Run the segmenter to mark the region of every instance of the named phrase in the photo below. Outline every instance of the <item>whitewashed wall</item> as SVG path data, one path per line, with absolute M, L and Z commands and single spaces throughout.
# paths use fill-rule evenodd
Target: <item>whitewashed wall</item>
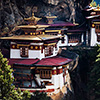
M 91 28 L 91 37 L 90 46 L 95 46 L 96 44 L 97 42 L 98 44 L 97 40 L 97 36 L 95 32 L 95 28 Z

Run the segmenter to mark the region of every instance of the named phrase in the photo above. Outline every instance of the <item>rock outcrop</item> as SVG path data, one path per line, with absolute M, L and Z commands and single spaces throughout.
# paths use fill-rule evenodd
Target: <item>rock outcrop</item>
M 53 14 L 57 16 L 58 16 L 58 20 L 71 21 L 72 23 L 75 19 L 75 22 L 79 23 L 83 23 L 85 19 L 84 18 L 83 13 L 82 15 L 82 10 L 85 6 L 89 4 L 90 0 L 19 0 L 21 1 L 17 0 L 1 0 L 0 3 L 0 33 L 5 32 L 3 33 L 8 32 L 15 26 L 23 23 L 23 18 L 31 16 L 33 10 L 35 7 L 35 15 L 39 17 L 42 17 L 46 15 L 49 11 Z

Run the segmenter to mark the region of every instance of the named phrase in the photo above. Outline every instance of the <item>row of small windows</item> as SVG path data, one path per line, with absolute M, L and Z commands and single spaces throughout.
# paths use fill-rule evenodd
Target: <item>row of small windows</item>
M 21 47 L 20 50 L 20 56 L 23 57 L 28 57 L 28 48 L 24 47 Z
M 96 33 L 100 33 L 100 25 L 95 25 L 95 31 Z
M 26 70 L 20 69 L 16 68 L 18 69 L 14 69 L 14 73 L 13 74 L 15 78 L 14 83 L 16 87 L 34 87 L 32 85 L 32 83 L 33 85 L 32 80 L 35 80 L 35 76 L 34 78 L 35 75 L 32 74 L 36 71 L 34 69 L 32 73 L 32 70 Z M 52 70 L 40 70 L 40 78 L 43 79 L 51 79 L 52 77 Z M 37 87 L 39 86 L 37 85 L 38 83 L 34 86 Z
M 79 43 L 81 38 L 81 35 L 69 35 L 68 38 L 68 43 Z
M 100 29 L 100 25 L 96 25 L 95 27 L 96 29 Z
M 36 35 L 45 34 L 45 32 L 35 32 L 37 33 L 33 32 L 29 32 L 31 33 L 25 32 L 25 35 Z
M 35 32 L 37 33 L 33 32 L 29 32 L 31 33 L 25 32 L 25 35 L 39 35 L 44 34 L 53 35 L 57 35 L 58 33 L 51 33 L 39 32 Z M 59 34 L 60 34 L 61 33 L 59 33 Z
M 45 47 L 45 56 L 48 56 L 53 55 L 54 47 L 52 46 L 47 46 L 49 47 Z
M 20 50 L 20 56 L 23 57 L 28 57 L 28 51 L 29 51 L 28 47 L 21 47 Z M 45 56 L 48 56 L 53 55 L 54 47 L 52 46 L 47 46 L 49 47 L 45 47 Z
M 50 70 L 40 70 L 40 78 L 44 79 L 48 79 L 52 77 L 52 71 Z

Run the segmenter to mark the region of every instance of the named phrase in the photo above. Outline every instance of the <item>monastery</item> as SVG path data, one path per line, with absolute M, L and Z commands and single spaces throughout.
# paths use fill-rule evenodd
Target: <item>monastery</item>
M 85 9 L 84 9 L 87 14 L 86 18 L 89 26 L 88 33 L 87 31 L 88 38 L 87 38 L 89 42 L 90 47 L 91 46 L 95 46 L 96 44 L 100 44 L 100 9 L 99 5 L 96 7 L 89 6 Z
M 68 37 L 65 33 L 68 28 L 71 27 L 75 26 L 74 24 L 67 22 L 57 22 L 53 23 L 53 20 L 57 17 L 55 16 L 46 16 L 47 20 L 48 18 L 48 23 L 46 24 L 39 24 L 39 20 L 41 20 L 41 18 L 38 18 L 34 16 L 34 12 L 32 15 L 32 17 L 26 18 L 25 19 L 25 20 L 29 24 L 25 25 L 18 26 L 16 27 L 24 31 L 24 34 L 22 35 L 15 35 L 7 37 L 1 37 L 0 39 L 5 40 L 9 40 L 10 42 L 10 58 L 8 58 L 9 64 L 10 65 L 11 65 L 14 70 L 13 74 L 15 79 L 13 84 L 17 87 L 16 88 L 20 87 L 22 91 L 27 90 L 28 90 L 31 92 L 39 91 L 41 92 L 45 92 L 55 100 L 59 100 L 53 95 L 59 94 L 61 90 L 63 94 L 64 93 L 65 93 L 67 88 L 69 88 L 72 92 L 72 89 L 70 77 L 68 70 L 72 71 L 73 70 L 77 67 L 78 61 L 78 55 L 76 54 L 60 48 L 60 47 L 70 45 L 74 45 L 80 42 L 81 42 L 82 35 L 81 33 L 78 37 L 76 36 L 75 35 L 76 38 L 69 36 Z M 80 40 L 77 39 L 79 38 Z
M 40 92 L 47 92 L 48 95 L 52 97 L 53 100 L 58 100 L 59 96 L 62 96 L 58 93 L 64 93 L 68 90 L 66 89 L 69 88 L 69 90 L 73 92 L 73 90 L 71 84 L 70 76 L 69 71 L 72 71 L 77 67 L 78 63 L 78 55 L 72 52 L 67 51 L 65 47 L 68 46 L 76 46 L 84 44 L 87 45 L 91 46 L 95 46 L 96 44 L 100 44 L 100 9 L 99 4 L 97 7 L 93 7 L 89 6 L 85 9 L 84 10 L 86 14 L 87 14 L 86 19 L 88 23 L 88 29 L 81 27 L 74 23 L 61 21 L 56 21 L 57 16 L 52 16 L 50 12 L 45 16 L 48 22 L 44 23 L 40 23 L 42 18 L 38 18 L 34 16 L 34 13 L 32 13 L 32 17 L 26 18 L 24 19 L 27 24 L 28 25 L 23 25 L 15 27 L 24 31 L 24 35 L 15 35 L 7 37 L 0 37 L 1 40 L 9 40 L 10 42 L 10 57 L 8 58 L 9 64 L 13 69 L 14 70 L 13 75 L 15 79 L 13 83 L 14 84 L 16 88 L 20 87 L 22 91 L 27 90 L 31 92 L 39 91 Z M 52 0 L 49 0 L 50 4 Z M 57 4 L 58 0 L 56 0 Z

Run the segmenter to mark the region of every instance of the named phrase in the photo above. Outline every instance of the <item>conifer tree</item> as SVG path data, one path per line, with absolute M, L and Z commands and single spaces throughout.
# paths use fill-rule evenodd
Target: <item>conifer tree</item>
M 5 100 L 29 100 L 30 96 L 30 93 L 27 91 L 21 92 L 21 90 L 20 89 L 16 90 L 15 91 L 15 86 L 13 85 L 14 77 L 12 76 L 13 70 L 13 68 L 12 70 L 10 65 L 8 65 L 8 62 L 6 58 L 3 58 L 3 56 L 0 51 L 0 99 Z
M 94 64 L 92 69 L 90 73 L 90 80 L 88 85 L 91 97 L 92 96 L 93 96 L 92 99 L 95 100 L 100 100 L 100 45 L 98 45 L 97 48 L 98 48 L 97 52 L 97 56 L 95 57 L 97 57 Z

